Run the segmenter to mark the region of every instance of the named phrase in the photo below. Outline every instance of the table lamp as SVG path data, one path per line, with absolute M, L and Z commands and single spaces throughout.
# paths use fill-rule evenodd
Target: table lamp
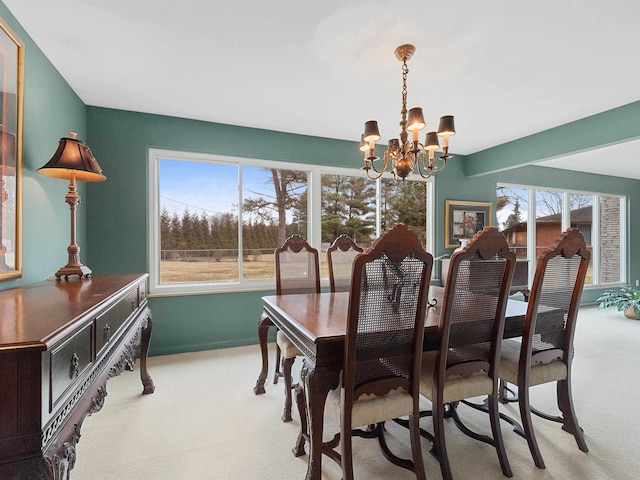
M 73 275 L 77 275 L 81 278 L 91 276 L 91 270 L 80 262 L 80 248 L 76 243 L 76 205 L 80 203 L 80 197 L 77 191 L 76 181 L 98 182 L 106 180 L 100 167 L 86 144 L 76 138 L 76 133 L 70 132 L 70 138 L 64 137 L 60 139 L 58 149 L 48 163 L 36 171 L 41 174 L 50 177 L 69 180 L 69 190 L 64 201 L 70 206 L 71 222 L 71 243 L 67 249 L 68 253 L 68 263 L 57 271 L 55 275 L 58 281 L 63 275 L 66 279 Z

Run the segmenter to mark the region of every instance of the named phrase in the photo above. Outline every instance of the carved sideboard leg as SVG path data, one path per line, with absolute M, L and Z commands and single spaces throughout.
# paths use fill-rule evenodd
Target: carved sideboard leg
M 86 417 L 82 417 L 79 423 L 74 425 L 73 434 L 69 440 L 64 442 L 61 449 L 54 448 L 53 452 L 46 452 L 44 455 L 44 460 L 46 464 L 50 480 L 70 480 L 70 471 L 74 468 L 76 460 L 76 446 L 80 438 L 80 431 L 82 420 Z
M 140 367 L 141 380 L 143 385 L 143 394 L 150 394 L 155 391 L 155 387 L 151 378 L 148 372 L 147 361 L 153 323 L 151 311 L 148 308 L 146 321 L 143 324 L 142 333 Z
M 264 394 L 265 390 L 264 386 L 268 371 L 268 355 L 267 342 L 268 330 L 273 324 L 271 320 L 263 313 L 258 322 L 258 333 L 262 359 L 262 367 L 254 389 L 254 394 Z

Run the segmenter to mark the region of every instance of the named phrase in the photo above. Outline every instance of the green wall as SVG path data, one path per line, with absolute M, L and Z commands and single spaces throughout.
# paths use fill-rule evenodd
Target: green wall
M 339 166 L 356 166 L 360 160 L 356 143 L 217 124 L 184 119 L 94 107 L 87 107 L 88 143 L 107 176 L 106 183 L 87 185 L 87 214 L 90 219 L 87 242 L 88 263 L 95 273 L 148 272 L 147 247 L 148 243 L 147 221 L 150 208 L 147 198 L 148 148 L 152 147 L 316 164 L 320 163 Z M 257 343 L 257 321 L 261 311 L 260 297 L 266 292 L 179 296 L 150 299 L 154 315 L 154 335 L 150 352 L 154 355 L 246 344 Z
M 52 276 L 59 268 L 67 263 L 67 247 L 70 242 L 70 217 L 69 208 L 64 199 L 68 189 L 68 182 L 41 176 L 35 170 L 45 164 L 57 149 L 59 139 L 73 131 L 78 132 L 78 137 L 84 139 L 86 134 L 86 108 L 84 104 L 18 23 L 3 3 L 0 3 L 0 16 L 25 45 L 23 147 L 22 192 L 22 268 L 23 278 L 0 283 L 0 290 L 47 279 Z M 77 216 L 78 223 L 77 240 L 80 246 L 86 246 L 84 202 L 79 208 Z M 84 200 L 85 185 L 79 184 L 79 192 Z

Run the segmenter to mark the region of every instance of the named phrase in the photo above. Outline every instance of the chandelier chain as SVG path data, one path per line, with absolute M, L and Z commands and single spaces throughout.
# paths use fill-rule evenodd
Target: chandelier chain
M 401 131 L 400 134 L 401 143 L 401 147 L 406 143 L 408 135 L 406 130 L 407 124 L 407 79 L 409 70 L 406 57 L 403 60 L 402 76 L 403 80 L 402 97 L 401 122 L 400 120 Z

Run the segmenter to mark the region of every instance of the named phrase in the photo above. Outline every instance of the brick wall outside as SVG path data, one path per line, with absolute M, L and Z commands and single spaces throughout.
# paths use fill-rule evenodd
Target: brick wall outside
M 600 209 L 601 243 L 600 257 L 601 273 L 601 283 L 616 282 L 620 280 L 620 244 L 621 244 L 619 223 L 620 219 L 620 199 L 616 197 L 601 196 Z

